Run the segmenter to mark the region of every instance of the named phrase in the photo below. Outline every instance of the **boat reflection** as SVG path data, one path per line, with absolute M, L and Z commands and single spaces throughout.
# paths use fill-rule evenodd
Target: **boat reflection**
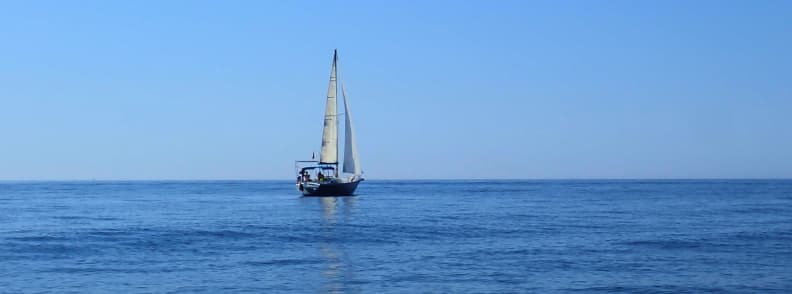
M 324 260 L 324 266 L 321 271 L 322 281 L 321 293 L 358 293 L 362 292 L 356 287 L 350 283 L 355 280 L 353 262 L 345 250 L 344 241 L 347 239 L 344 230 L 339 230 L 339 225 L 343 225 L 353 215 L 356 203 L 355 197 L 319 197 L 318 199 L 321 209 L 322 223 L 321 236 L 319 246 L 320 253 Z

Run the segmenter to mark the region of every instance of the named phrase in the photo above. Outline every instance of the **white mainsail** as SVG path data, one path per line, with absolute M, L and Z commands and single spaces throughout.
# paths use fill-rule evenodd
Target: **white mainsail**
M 353 174 L 358 177 L 361 173 L 356 144 L 352 123 L 351 113 L 348 99 L 343 82 L 342 81 L 341 87 L 344 104 L 345 118 L 345 134 L 344 132 L 345 142 L 343 172 Z
M 320 163 L 338 163 L 338 136 L 337 131 L 338 127 L 337 118 L 337 73 L 337 51 L 334 51 L 333 61 L 331 70 L 329 86 L 327 96 L 323 133 L 320 157 Z

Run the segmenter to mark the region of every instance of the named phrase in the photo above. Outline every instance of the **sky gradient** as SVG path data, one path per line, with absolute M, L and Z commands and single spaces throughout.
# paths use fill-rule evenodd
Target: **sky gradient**
M 208 1 L 1 1 L 0 14 L 0 180 L 145 179 L 292 179 L 294 159 L 308 159 L 320 146 L 326 88 L 333 48 L 340 49 L 340 75 L 350 95 L 362 168 L 368 178 L 791 178 L 792 170 L 792 1 Z

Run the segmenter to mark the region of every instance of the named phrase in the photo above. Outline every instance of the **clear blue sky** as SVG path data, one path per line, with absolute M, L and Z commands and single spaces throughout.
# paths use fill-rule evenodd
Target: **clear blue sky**
M 292 179 L 293 159 L 305 159 L 319 149 L 328 71 L 333 47 L 340 50 L 341 74 L 351 97 L 363 170 L 369 178 L 691 178 L 792 177 L 792 1 L 271 1 L 1 1 L 0 14 L 0 179 Z

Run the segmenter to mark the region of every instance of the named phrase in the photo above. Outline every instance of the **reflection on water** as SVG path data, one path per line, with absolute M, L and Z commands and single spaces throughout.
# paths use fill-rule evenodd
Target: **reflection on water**
M 343 226 L 343 222 L 353 215 L 355 205 L 356 197 L 319 197 L 318 200 L 321 208 L 322 222 L 322 236 L 319 248 L 321 255 L 324 259 L 325 267 L 321 270 L 322 282 L 322 292 L 329 293 L 358 293 L 360 290 L 350 286 L 350 282 L 354 280 L 354 270 L 352 261 L 345 249 L 343 244 L 344 238 L 343 233 L 338 231 L 339 221 Z M 339 220 L 339 213 L 341 213 L 342 219 Z
M 322 214 L 323 224 L 326 228 L 330 224 L 335 224 L 336 212 L 336 197 L 318 197 L 322 210 Z

